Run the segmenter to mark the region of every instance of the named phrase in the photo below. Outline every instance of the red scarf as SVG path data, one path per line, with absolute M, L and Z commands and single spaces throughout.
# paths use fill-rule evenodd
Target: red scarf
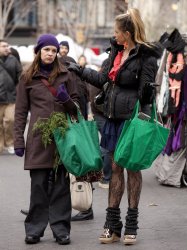
M 123 51 L 119 51 L 121 52 L 118 52 L 117 56 L 116 56 L 114 61 L 113 66 L 108 75 L 111 80 L 114 81 L 115 81 L 115 80 L 117 73 L 119 70 L 121 66 L 121 60 L 123 55 Z

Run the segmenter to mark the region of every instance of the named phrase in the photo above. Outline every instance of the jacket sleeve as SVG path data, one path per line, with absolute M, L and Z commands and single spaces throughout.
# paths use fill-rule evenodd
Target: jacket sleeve
M 29 102 L 28 93 L 26 88 L 26 84 L 22 78 L 19 82 L 16 89 L 17 93 L 16 98 L 15 112 L 14 131 L 14 148 L 25 148 L 24 132 L 25 130 L 29 108 Z
M 92 85 L 98 88 L 102 89 L 102 87 L 108 80 L 108 66 L 110 65 L 106 64 L 102 69 L 103 70 L 99 72 L 90 68 L 84 68 L 81 78 Z
M 158 69 L 157 63 L 157 59 L 154 57 L 148 57 L 143 63 L 140 74 L 140 82 L 139 89 L 138 93 L 141 104 L 150 104 L 152 103 L 155 96 L 155 88 L 153 84 L 155 83 L 156 74 Z
M 66 112 L 67 112 L 71 115 L 77 115 L 77 108 L 76 103 L 79 107 L 80 105 L 80 101 L 78 91 L 78 87 L 76 83 L 76 74 L 73 72 L 68 72 L 68 80 L 66 84 L 67 91 L 70 97 L 70 98 L 67 102 L 63 103 L 63 105 L 65 108 Z

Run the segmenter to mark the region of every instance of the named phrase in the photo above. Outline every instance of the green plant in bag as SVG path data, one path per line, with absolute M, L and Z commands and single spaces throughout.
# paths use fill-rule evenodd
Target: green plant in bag
M 72 123 L 69 116 L 67 116 L 68 124 L 68 129 L 64 137 L 62 137 L 58 127 L 54 132 L 54 136 L 57 148 L 59 152 L 62 161 L 64 165 L 68 172 L 76 176 L 83 176 L 89 172 L 94 171 L 100 171 L 102 167 L 102 160 L 99 143 L 98 129 L 95 121 L 89 121 L 85 120 L 83 116 L 78 112 L 78 122 Z
M 34 124 L 33 128 L 33 132 L 37 131 L 38 129 L 41 133 L 42 137 L 42 142 L 45 147 L 51 143 L 53 139 L 53 132 L 58 126 L 63 137 L 65 133 L 65 132 L 68 127 L 68 125 L 66 117 L 64 113 L 58 112 L 53 112 L 50 116 L 50 117 L 44 120 L 43 118 L 38 118 L 38 119 Z
M 52 143 L 54 137 L 53 134 L 54 130 L 58 128 L 63 138 L 68 127 L 68 123 L 66 117 L 66 115 L 62 112 L 54 112 L 52 113 L 51 113 L 50 117 L 45 119 L 45 120 L 42 118 L 38 118 L 38 119 L 34 124 L 32 131 L 34 132 L 38 130 L 40 131 L 42 138 L 42 142 L 45 148 L 46 146 Z M 58 166 L 60 162 L 60 158 L 57 150 L 55 150 L 55 158 L 54 167 Z

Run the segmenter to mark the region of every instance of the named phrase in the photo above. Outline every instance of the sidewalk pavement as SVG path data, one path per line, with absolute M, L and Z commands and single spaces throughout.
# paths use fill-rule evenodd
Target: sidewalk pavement
M 118 250 L 122 249 L 145 250 L 187 250 L 187 188 L 177 188 L 159 185 L 155 177 L 153 169 L 143 171 L 143 186 L 139 209 L 139 228 L 137 240 L 137 244 L 133 246 L 124 246 L 122 242 L 105 245 L 99 243 L 98 239 L 101 233 L 105 219 L 105 210 L 107 206 L 107 197 L 108 189 L 99 188 L 97 183 L 94 183 L 94 199 L 93 204 L 94 216 L 94 220 L 79 222 L 72 222 L 71 239 L 71 244 L 67 246 L 60 246 L 54 242 L 50 228 L 48 227 L 40 243 L 36 245 L 26 245 L 24 242 L 25 235 L 24 230 L 24 221 L 25 217 L 20 213 L 20 209 L 27 209 L 29 204 L 30 184 L 29 172 L 23 170 L 23 158 L 19 158 L 15 156 L 7 155 L 0 155 L 0 250 L 54 250 L 58 249 L 71 250 Z M 121 217 L 124 224 L 127 206 L 126 190 L 124 196 L 121 202 Z M 74 215 L 78 211 L 73 211 Z

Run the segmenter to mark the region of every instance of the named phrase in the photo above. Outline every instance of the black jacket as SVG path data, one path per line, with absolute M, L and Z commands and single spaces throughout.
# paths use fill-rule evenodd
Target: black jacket
M 118 52 L 123 49 L 123 46 L 119 46 L 114 40 L 111 40 L 111 51 L 109 55 L 109 63 L 105 67 L 100 73 L 91 69 L 85 68 L 81 77 L 93 85 L 100 88 L 107 82 L 109 82 L 104 103 L 104 115 L 109 118 L 118 119 L 128 119 L 130 118 L 135 105 L 138 99 L 139 99 L 142 105 L 150 104 L 152 101 L 150 90 L 152 91 L 152 87 L 150 87 L 150 84 L 154 83 L 156 74 L 158 68 L 157 64 L 157 60 L 161 55 L 161 48 L 154 46 L 150 47 L 143 45 L 137 44 L 135 48 L 131 50 L 129 56 L 119 70 L 117 74 L 115 82 L 113 82 L 109 79 L 108 74 L 113 66 L 114 60 Z
M 87 119 L 87 103 L 89 100 L 89 94 L 88 87 L 85 81 L 83 81 L 77 74 L 76 77 L 76 83 L 78 87 L 78 92 L 80 100 L 80 108 L 85 119 Z M 74 59 L 72 57 L 66 56 L 62 56 L 60 57 L 59 58 L 59 62 L 67 68 L 71 62 L 76 63 Z
M 0 103 L 3 104 L 15 103 L 16 97 L 16 86 L 18 82 L 22 69 L 21 65 L 18 61 L 13 55 L 10 55 L 3 61 L 1 57 L 0 60 Z

